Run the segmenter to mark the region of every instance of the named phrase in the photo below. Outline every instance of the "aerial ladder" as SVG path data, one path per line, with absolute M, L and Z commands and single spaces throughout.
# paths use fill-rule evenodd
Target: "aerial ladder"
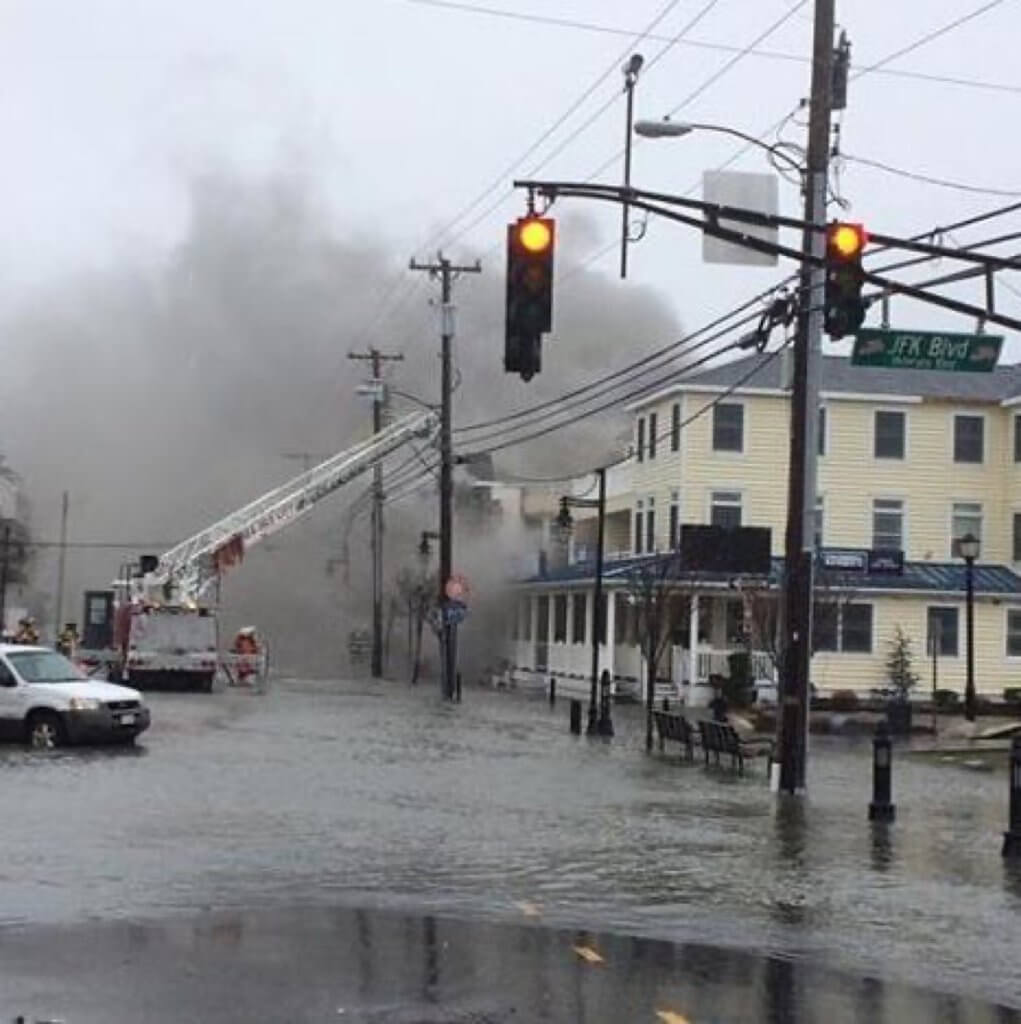
M 260 542 L 298 521 L 323 500 L 406 444 L 435 435 L 440 419 L 435 411 L 422 411 L 403 417 L 377 433 L 304 472 L 157 556 L 142 556 L 140 570 L 114 582 L 115 591 L 91 591 L 86 594 L 83 646 L 78 659 L 89 668 L 108 665 L 112 677 L 140 685 L 175 676 L 199 689 L 210 690 L 217 667 L 238 667 L 238 655 L 217 654 L 215 611 L 206 602 L 221 575 Z

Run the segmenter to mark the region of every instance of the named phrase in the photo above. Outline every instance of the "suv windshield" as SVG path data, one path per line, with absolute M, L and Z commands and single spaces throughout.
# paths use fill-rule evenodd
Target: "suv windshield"
M 21 679 L 29 683 L 48 683 L 75 682 L 88 679 L 88 677 L 63 655 L 50 651 L 26 651 L 7 655 L 8 659 Z

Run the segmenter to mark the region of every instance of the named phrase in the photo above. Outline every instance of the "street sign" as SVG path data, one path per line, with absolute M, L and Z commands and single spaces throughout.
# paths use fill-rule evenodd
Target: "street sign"
M 857 332 L 850 363 L 858 366 L 952 371 L 989 372 L 996 366 L 1003 341 L 1003 336 L 886 329 L 861 328 Z
M 818 552 L 818 562 L 821 568 L 837 572 L 859 572 L 871 575 L 902 575 L 904 570 L 904 558 L 902 550 L 886 549 L 861 550 L 857 549 L 824 549 Z
M 379 379 L 371 379 L 356 386 L 355 392 L 358 396 L 370 398 L 374 401 L 379 402 L 385 401 L 385 384 L 383 380 Z
M 443 618 L 447 624 L 458 624 L 464 621 L 467 615 L 468 609 L 463 603 L 456 601 L 451 601 L 443 607 Z

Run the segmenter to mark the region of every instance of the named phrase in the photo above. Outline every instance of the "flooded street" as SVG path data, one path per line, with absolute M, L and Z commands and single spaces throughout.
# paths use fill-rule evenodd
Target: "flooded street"
M 49 755 L 9 747 L 2 752 L 0 910 L 5 933 L 30 935 L 37 926 L 179 918 L 201 912 L 278 914 L 346 907 L 396 914 L 451 916 L 489 927 L 500 922 L 632 935 L 782 956 L 813 970 L 830 968 L 1021 1007 L 1021 876 L 1008 873 L 1000 856 L 1007 793 L 1005 777 L 898 756 L 893 782 L 899 818 L 890 828 L 872 828 L 866 819 L 871 769 L 868 742 L 813 737 L 810 798 L 801 805 L 777 805 L 758 762 L 745 778 L 641 752 L 644 725 L 636 708 L 617 710 L 617 738 L 610 744 L 568 734 L 566 700 L 555 708 L 518 694 L 466 691 L 462 706 L 444 706 L 430 685 L 282 682 L 263 698 L 245 694 L 151 695 L 154 725 L 133 751 L 64 751 Z

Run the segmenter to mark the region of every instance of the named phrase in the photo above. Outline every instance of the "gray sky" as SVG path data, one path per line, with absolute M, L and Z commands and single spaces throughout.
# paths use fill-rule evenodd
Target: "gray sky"
M 284 164 L 322 191 L 346 231 L 391 239 L 395 266 L 500 174 L 628 48 L 628 37 L 387 0 L 309 0 L 197 3 L 174 0 L 5 0 L 0 58 L 4 80 L 0 114 L 6 157 L 1 169 L 6 289 L 74 268 L 153 259 L 185 229 L 187 178 L 212 164 L 256 176 Z M 872 73 L 851 84 L 841 143 L 846 151 L 931 175 L 1005 189 L 1021 188 L 1013 123 L 1021 82 L 1014 70 L 1021 6 L 1009 0 L 887 67 L 1016 87 L 1013 93 Z M 697 237 L 678 227 L 655 223 L 633 257 L 633 281 L 660 287 L 689 328 L 774 279 L 777 271 L 703 267 Z M 780 119 L 808 89 L 807 64 L 751 55 L 741 60 L 675 116 L 728 124 L 756 134 Z M 840 182 L 854 215 L 888 232 L 918 231 L 1008 201 L 925 185 L 849 164 Z M 868 66 L 979 5 L 981 0 L 857 0 L 838 6 L 838 22 L 850 32 L 857 68 Z M 808 56 L 812 5 L 783 0 L 719 0 L 686 38 L 743 48 L 791 8 L 799 9 L 759 47 L 778 53 Z M 517 170 L 582 179 L 619 150 L 624 106 L 617 101 L 548 164 L 544 156 L 621 87 L 615 71 L 567 123 Z M 634 181 L 648 186 L 685 191 L 734 152 L 735 143 L 719 135 L 641 144 L 635 152 Z M 638 116 L 657 117 L 681 102 L 734 55 L 678 42 L 643 76 L 636 95 Z M 639 31 L 666 5 L 662 2 L 492 0 L 493 7 Z M 488 272 L 498 275 L 503 221 L 521 210 L 516 196 L 450 246 L 454 254 L 468 246 L 487 254 Z M 671 38 L 705 6 L 704 0 L 680 0 L 655 32 Z M 584 240 L 594 252 L 611 239 L 617 211 L 594 211 L 605 235 Z M 650 62 L 665 43 L 647 38 L 636 46 Z M 736 166 L 765 171 L 763 154 L 752 151 Z M 911 322 L 945 322 L 945 314 L 911 313 Z M 783 203 L 794 213 L 797 190 L 782 184 Z M 783 138 L 800 142 L 804 132 L 791 122 Z M 1003 307 L 1021 311 L 1021 302 L 1004 290 Z M 613 270 L 612 252 L 597 265 Z
M 293 472 L 281 452 L 335 450 L 367 430 L 367 408 L 350 400 L 362 372 L 343 357 L 348 348 L 373 344 L 406 351 L 396 384 L 421 394 L 436 394 L 434 287 L 403 270 L 410 255 L 430 256 L 437 229 L 465 211 L 442 241 L 454 258 L 482 256 L 485 274 L 460 282 L 458 421 L 463 424 L 546 399 L 692 331 L 790 272 L 790 267 L 751 269 L 702 265 L 700 239 L 687 229 L 655 221 L 633 252 L 628 282 L 616 278 L 618 209 L 559 203 L 560 247 L 554 335 L 545 345 L 543 373 L 528 385 L 501 372 L 504 224 L 524 210 L 521 194 L 502 198 L 514 174 L 584 179 L 606 164 L 601 180 L 619 179 L 623 123 L 620 63 L 635 48 L 647 58 L 637 92 L 637 117 L 674 116 L 729 125 L 759 136 L 793 110 L 808 89 L 812 4 L 784 0 L 638 0 L 627 6 L 603 1 L 486 0 L 514 19 L 399 0 L 186 1 L 182 0 L 2 0 L 0 126 L 6 146 L 0 173 L 0 311 L 5 372 L 0 378 L 0 448 L 25 478 L 39 536 L 54 537 L 61 489 L 71 490 L 74 537 L 173 541 Z M 1005 0 L 969 22 L 852 83 L 841 135 L 844 151 L 931 176 L 1021 192 L 1014 125 L 1021 80 L 1012 58 L 1021 30 L 1021 4 Z M 917 233 L 1012 201 L 931 186 L 849 163 L 838 182 L 853 217 L 889 234 Z M 338 544 L 337 510 L 333 505 L 306 531 L 295 531 L 231 585 L 250 594 L 253 621 L 265 621 L 259 572 L 269 573 L 289 614 L 305 620 L 336 592 L 319 564 Z M 982 5 L 982 0 L 856 0 L 837 16 L 852 38 L 855 67 L 863 70 Z M 697 195 L 702 172 L 728 161 L 738 145 L 724 136 L 702 134 L 635 147 L 634 183 Z M 590 423 L 500 456 L 503 468 L 542 473 L 595 464 L 620 423 Z M 69 594 L 110 579 L 119 555 L 77 553 L 69 569 Z M 893 316 L 898 325 L 969 330 L 969 320 L 897 301 Z M 391 519 L 408 537 L 390 536 L 394 565 L 400 565 L 427 513 L 410 501 Z M 960 242 L 1021 228 L 1021 213 L 959 235 Z M 528 15 L 589 23 L 619 32 L 535 23 Z M 734 166 L 760 172 L 769 168 L 761 152 L 751 151 Z M 781 183 L 783 210 L 798 213 L 797 187 Z M 1000 287 L 1001 308 L 1021 316 L 1020 298 Z M 800 116 L 784 125 L 783 140 L 802 142 Z M 540 146 L 534 143 L 591 89 L 591 93 Z M 782 21 L 757 47 L 774 55 L 736 54 Z M 632 40 L 662 12 L 655 39 Z M 689 35 L 663 50 L 698 15 Z M 286 568 L 294 587 L 278 586 Z

